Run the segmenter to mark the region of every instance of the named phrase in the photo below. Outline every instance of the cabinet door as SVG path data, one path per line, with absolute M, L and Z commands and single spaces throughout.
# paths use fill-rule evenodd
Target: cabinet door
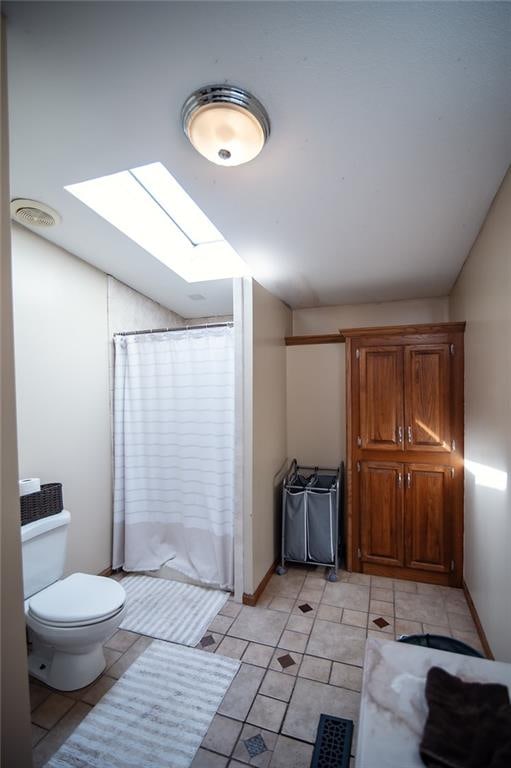
M 395 462 L 362 462 L 360 472 L 360 539 L 361 557 L 363 561 L 401 567 L 404 559 L 403 524 L 403 465 Z
M 449 392 L 449 380 L 450 360 L 448 343 L 447 344 L 407 346 L 405 350 L 405 424 L 406 428 L 405 445 L 407 450 L 442 452 L 451 451 Z
M 402 446 L 403 402 L 403 348 L 398 346 L 382 346 L 378 347 L 360 347 L 359 371 L 360 393 L 360 447 L 364 449 L 391 450 L 400 450 Z
M 407 464 L 405 467 L 406 473 L 405 510 L 405 560 L 408 567 L 437 572 L 449 572 L 451 557 L 450 526 L 451 486 L 452 480 L 450 467 L 421 464 Z

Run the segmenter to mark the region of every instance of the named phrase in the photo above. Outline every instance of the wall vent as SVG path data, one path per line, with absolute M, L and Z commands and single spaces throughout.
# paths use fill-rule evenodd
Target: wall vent
M 55 210 L 48 206 L 35 200 L 18 198 L 11 201 L 11 218 L 16 221 L 24 225 L 32 227 L 41 227 L 45 228 L 53 226 L 61 222 L 61 218 Z

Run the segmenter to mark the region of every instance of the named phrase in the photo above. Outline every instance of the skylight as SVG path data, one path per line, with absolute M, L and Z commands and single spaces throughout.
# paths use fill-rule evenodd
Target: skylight
M 86 181 L 66 186 L 67 190 L 144 249 L 188 282 L 197 282 L 242 276 L 248 274 L 247 266 L 199 207 L 160 162 L 151 164 Z

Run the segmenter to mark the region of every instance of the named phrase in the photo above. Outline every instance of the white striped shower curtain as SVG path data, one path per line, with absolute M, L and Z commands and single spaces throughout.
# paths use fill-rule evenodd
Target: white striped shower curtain
M 171 558 L 171 567 L 200 582 L 226 589 L 233 588 L 234 450 L 234 334 L 231 326 L 120 336 L 115 337 L 114 421 L 114 502 L 113 567 L 131 571 L 157 570 Z

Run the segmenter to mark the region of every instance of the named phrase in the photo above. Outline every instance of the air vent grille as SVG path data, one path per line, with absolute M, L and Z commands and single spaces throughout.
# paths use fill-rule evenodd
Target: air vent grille
M 44 204 L 33 200 L 25 199 L 14 199 L 11 203 L 11 217 L 20 223 L 32 227 L 50 227 L 60 222 L 60 217 L 56 211 Z

